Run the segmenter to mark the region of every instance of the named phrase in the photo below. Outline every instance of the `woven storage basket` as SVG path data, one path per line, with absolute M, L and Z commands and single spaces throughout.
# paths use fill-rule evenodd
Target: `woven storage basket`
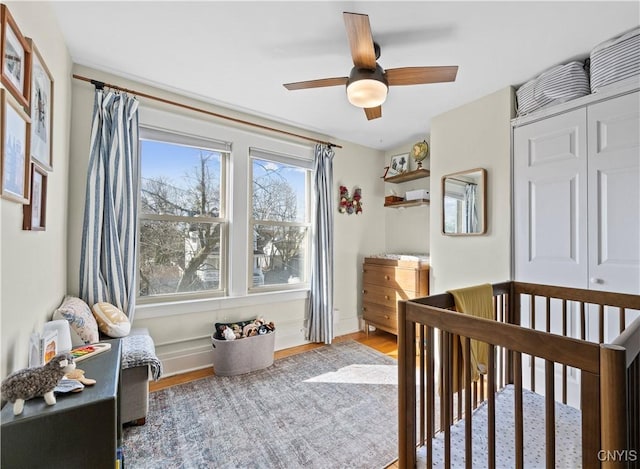
M 213 356 L 213 366 L 215 375 L 222 376 L 232 376 L 247 373 L 268 367 L 272 365 L 274 360 L 275 332 L 271 332 L 263 335 L 259 335 L 233 340 L 219 340 L 212 336 Z

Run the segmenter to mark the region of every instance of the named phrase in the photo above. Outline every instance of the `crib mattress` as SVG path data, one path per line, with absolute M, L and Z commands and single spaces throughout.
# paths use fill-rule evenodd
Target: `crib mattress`
M 545 468 L 545 407 L 544 396 L 525 390 L 523 394 L 524 442 L 524 466 L 528 468 Z M 581 412 L 575 408 L 556 402 L 555 410 L 556 416 L 556 468 L 582 468 L 581 439 Z M 508 469 L 515 467 L 515 451 L 514 386 L 508 385 L 496 395 L 496 467 Z M 472 420 L 473 448 L 473 468 L 487 468 L 488 441 L 487 432 L 488 407 L 486 401 L 474 411 Z M 465 467 L 464 444 L 464 419 L 454 425 L 451 430 L 451 467 L 456 468 Z M 439 433 L 433 440 L 433 467 L 444 467 L 444 433 Z M 424 467 L 426 463 L 426 445 L 418 449 L 417 457 L 418 461 L 417 467 Z

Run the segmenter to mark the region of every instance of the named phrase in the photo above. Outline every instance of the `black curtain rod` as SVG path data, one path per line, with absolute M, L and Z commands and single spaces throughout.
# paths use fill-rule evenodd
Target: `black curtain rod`
M 101 90 L 107 87 L 115 90 L 133 94 L 138 96 L 168 104 L 222 119 L 228 120 L 233 122 L 266 130 L 317 143 L 327 145 L 328 147 L 343 148 L 341 146 L 331 142 L 325 141 L 283 130 L 252 122 L 217 113 L 156 96 L 134 90 L 121 87 L 85 77 L 80 75 L 72 74 L 73 78 L 93 84 L 96 88 Z

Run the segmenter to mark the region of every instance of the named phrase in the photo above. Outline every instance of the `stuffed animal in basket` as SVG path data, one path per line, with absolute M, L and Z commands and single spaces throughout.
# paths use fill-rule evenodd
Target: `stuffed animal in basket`
M 58 384 L 65 374 L 74 370 L 75 366 L 72 355 L 67 353 L 62 353 L 53 357 L 49 362 L 42 366 L 38 367 L 28 368 L 16 371 L 3 380 L 0 391 L 2 395 L 3 400 L 13 403 L 13 411 L 14 415 L 18 415 L 22 413 L 25 401 L 38 396 L 43 396 L 45 401 L 48 405 L 52 405 L 56 403 L 56 399 L 54 395 L 54 389 Z

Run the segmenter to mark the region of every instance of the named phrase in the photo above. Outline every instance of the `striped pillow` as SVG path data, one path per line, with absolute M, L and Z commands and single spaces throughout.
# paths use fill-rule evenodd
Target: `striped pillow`
M 640 27 L 638 27 L 622 35 L 604 42 L 598 45 L 592 50 L 590 55 L 591 65 L 591 91 L 596 92 L 602 87 L 633 76 L 640 75 Z
M 581 97 L 590 94 L 589 80 L 582 62 L 575 61 L 564 65 L 557 65 L 521 86 L 516 92 L 518 109 L 517 114 L 521 116 L 550 105 L 557 104 Z

